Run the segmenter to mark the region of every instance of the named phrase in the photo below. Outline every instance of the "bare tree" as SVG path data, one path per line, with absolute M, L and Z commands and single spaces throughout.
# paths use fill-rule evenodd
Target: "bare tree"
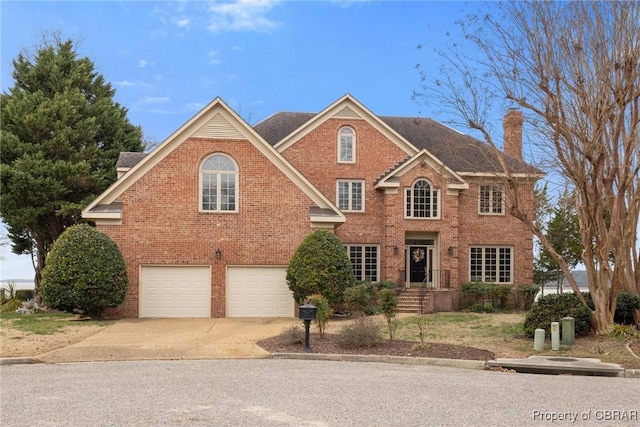
M 583 247 L 582 261 L 585 265 L 594 306 L 593 329 L 598 333 L 607 333 L 612 326 L 618 292 L 623 289 L 640 296 L 640 254 L 636 245 L 640 198 L 640 7 L 637 0 L 621 2 L 526 2 L 512 1 L 493 5 L 499 15 L 470 15 L 458 23 L 465 41 L 439 53 L 443 66 L 437 78 L 431 79 L 423 67 L 417 66 L 422 74 L 424 100 L 432 97 L 457 113 L 465 125 L 479 132 L 500 157 L 490 126 L 493 108 L 511 105 L 523 111 L 536 156 L 547 160 L 546 170 L 553 169 L 568 180 L 574 188 Z M 508 212 L 527 224 L 560 266 L 574 291 L 579 292 L 566 263 L 555 250 L 532 218 L 522 209 L 513 185 L 514 179 L 502 157 L 502 178 L 507 192 Z M 470 43 L 472 49 L 462 50 L 464 43 Z

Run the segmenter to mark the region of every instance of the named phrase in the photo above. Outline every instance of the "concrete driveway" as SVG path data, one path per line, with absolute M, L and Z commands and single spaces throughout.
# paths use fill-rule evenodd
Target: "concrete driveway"
M 269 354 L 256 345 L 257 341 L 280 333 L 284 329 L 294 324 L 300 324 L 300 320 L 292 318 L 221 318 L 219 319 L 127 319 L 121 320 L 80 342 L 37 356 L 38 360 L 49 363 L 125 360 L 147 360 L 264 358 Z

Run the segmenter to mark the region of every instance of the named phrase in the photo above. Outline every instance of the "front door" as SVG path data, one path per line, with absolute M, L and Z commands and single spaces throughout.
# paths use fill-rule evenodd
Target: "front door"
M 430 245 L 412 245 L 407 247 L 407 270 L 408 272 L 407 287 L 428 287 L 432 286 L 433 278 L 433 259 L 434 247 Z

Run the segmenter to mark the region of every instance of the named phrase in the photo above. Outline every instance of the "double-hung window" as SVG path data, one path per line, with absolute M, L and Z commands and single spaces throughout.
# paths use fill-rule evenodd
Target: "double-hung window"
M 379 280 L 379 266 L 378 245 L 345 245 L 352 267 L 354 274 L 356 280 L 376 282 Z
M 497 283 L 513 283 L 513 248 L 508 247 L 480 246 L 470 247 L 470 281 L 476 282 Z
M 337 180 L 337 204 L 339 209 L 343 211 L 347 211 L 364 212 L 364 199 L 363 195 L 364 191 L 364 181 L 360 180 Z
M 410 187 L 405 189 L 405 218 L 431 218 L 435 219 L 439 218 L 439 191 L 431 186 L 431 184 L 425 179 L 419 179 Z
M 229 157 L 223 154 L 214 154 L 204 160 L 201 166 L 200 173 L 201 186 L 200 199 L 200 207 L 202 211 L 237 212 L 238 210 L 237 202 L 238 198 L 238 170 L 234 161 Z
M 503 192 L 500 187 L 493 185 L 481 185 L 479 191 L 479 213 L 483 215 L 500 215 L 504 214 L 504 207 Z
M 356 137 L 355 131 L 350 127 L 341 127 L 338 133 L 338 163 L 355 163 Z

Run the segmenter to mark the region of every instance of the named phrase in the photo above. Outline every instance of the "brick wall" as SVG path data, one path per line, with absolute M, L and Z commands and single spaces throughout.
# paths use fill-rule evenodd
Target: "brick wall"
M 447 192 L 447 179 L 427 162 L 420 163 L 400 177 L 400 187 L 396 195 L 372 188 L 374 180 L 391 167 L 407 157 L 405 153 L 363 120 L 330 119 L 286 149 L 282 154 L 332 201 L 336 203 L 336 179 L 365 179 L 365 213 L 344 212 L 348 221 L 336 230 L 336 235 L 345 243 L 363 243 L 380 244 L 381 270 L 381 279 L 397 282 L 405 269 L 405 240 L 407 235 L 435 237 L 439 262 L 438 269 L 449 270 L 452 288 L 457 289 L 461 283 L 469 280 L 469 245 L 505 245 L 514 247 L 514 284 L 532 283 L 533 249 L 531 232 L 518 220 L 508 215 L 496 216 L 478 215 L 478 184 L 484 181 L 471 178 L 469 190 Z M 404 189 L 411 186 L 419 178 L 426 178 L 440 193 L 441 212 L 438 220 L 404 218 Z M 341 126 L 351 126 L 356 132 L 356 164 L 341 164 L 337 162 L 337 135 Z M 532 206 L 533 194 L 529 185 L 522 185 L 520 189 L 525 205 Z M 448 247 L 453 247 L 453 254 L 449 254 Z M 459 299 L 456 294 L 454 307 Z
M 98 226 L 119 245 L 127 263 L 130 285 L 125 301 L 115 314 L 128 317 L 138 317 L 140 265 L 212 265 L 212 287 L 211 310 L 214 317 L 225 317 L 225 265 L 286 265 L 302 239 L 310 232 L 309 213 L 310 199 L 278 169 L 247 141 L 192 138 L 184 142 L 119 197 L 123 203 L 122 226 Z M 439 270 L 449 270 L 452 287 L 457 290 L 461 282 L 469 281 L 469 246 L 474 245 L 505 245 L 514 247 L 515 284 L 531 283 L 533 259 L 531 232 L 518 220 L 509 216 L 484 216 L 478 214 L 478 178 L 469 179 L 469 190 L 447 192 L 447 179 L 427 162 L 417 164 L 399 177 L 400 187 L 396 195 L 374 189 L 374 181 L 391 167 L 406 158 L 407 154 L 362 119 L 330 119 L 281 153 L 330 200 L 336 204 L 336 179 L 360 179 L 365 181 L 365 213 L 346 212 L 347 221 L 334 231 L 345 244 L 380 244 L 380 274 L 382 280 L 399 281 L 405 268 L 405 240 L 408 235 L 435 238 Z M 225 153 L 235 160 L 239 170 L 239 213 L 199 213 L 199 167 L 202 160 L 212 153 Z M 404 219 L 404 189 L 411 186 L 417 178 L 427 178 L 440 193 L 440 219 Z M 351 126 L 356 132 L 356 164 L 337 163 L 337 134 L 341 126 Z M 521 185 L 524 204 L 532 207 L 533 195 L 530 185 Z M 455 291 L 451 305 L 456 306 L 460 295 Z M 222 259 L 214 258 L 218 248 L 224 252 Z
M 212 265 L 212 293 L 211 310 L 214 317 L 225 317 L 225 265 L 286 265 L 301 241 L 310 231 L 309 213 L 310 199 L 278 169 L 247 141 L 198 139 L 192 138 L 183 143 L 128 189 L 118 200 L 124 202 L 121 226 L 98 226 L 118 244 L 127 263 L 130 285 L 124 303 L 114 314 L 126 317 L 138 317 L 139 270 L 141 265 Z M 198 212 L 199 194 L 199 168 L 201 161 L 212 153 L 225 153 L 235 160 L 239 170 L 239 213 L 220 213 Z M 224 254 L 222 259 L 215 259 L 215 252 L 219 247 Z

